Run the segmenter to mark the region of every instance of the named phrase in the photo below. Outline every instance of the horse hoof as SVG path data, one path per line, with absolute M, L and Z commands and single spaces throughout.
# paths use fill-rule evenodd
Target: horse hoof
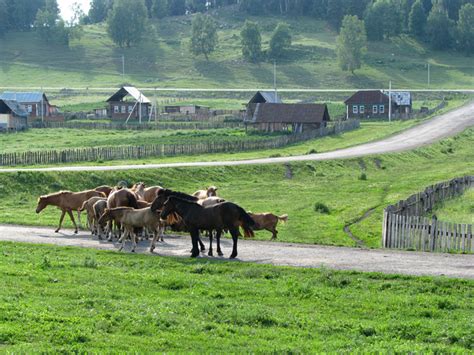
M 211 251 L 209 251 L 208 254 L 208 256 L 212 257 L 213 256 L 213 252 Z
M 237 254 L 234 255 L 233 253 L 230 257 L 230 259 L 235 259 L 237 256 Z
M 225 255 L 221 252 L 218 252 L 218 255 L 222 257 L 223 256 Z
M 55 230 L 55 233 L 58 233 L 59 231 L 59 229 Z
M 75 229 L 74 234 L 78 234 L 78 231 L 76 230 Z

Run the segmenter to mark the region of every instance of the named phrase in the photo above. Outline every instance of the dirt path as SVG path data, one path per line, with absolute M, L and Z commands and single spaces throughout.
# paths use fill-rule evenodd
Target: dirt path
M 474 279 L 474 255 L 462 255 L 410 252 L 386 250 L 372 250 L 340 247 L 320 246 L 243 240 L 239 240 L 239 260 L 244 262 L 303 267 L 325 267 L 333 269 L 382 272 L 413 275 L 446 276 L 450 277 Z M 90 238 L 87 233 L 83 232 L 76 236 L 69 229 L 59 234 L 55 234 L 51 228 L 8 226 L 0 225 L 0 240 L 5 241 L 48 244 L 89 248 L 107 250 L 118 250 L 117 244 Z M 167 236 L 164 243 L 158 243 L 155 255 L 168 256 L 189 257 L 189 252 L 191 245 L 189 237 L 175 236 Z M 224 254 L 228 258 L 232 245 L 231 240 L 225 239 L 222 243 Z M 136 250 L 140 253 L 149 254 L 148 249 L 149 242 L 143 241 Z M 130 251 L 129 242 L 125 250 Z M 208 257 L 204 252 L 201 257 Z
M 229 161 L 205 162 L 173 163 L 137 165 L 97 166 L 64 166 L 48 168 L 16 169 L 0 169 L 0 172 L 33 171 L 95 171 L 141 169 L 149 169 L 173 167 L 210 166 L 227 166 L 260 164 L 285 163 L 303 161 L 312 161 L 351 158 L 375 154 L 380 154 L 404 151 L 414 149 L 437 141 L 442 139 L 459 133 L 469 127 L 474 126 L 474 101 L 460 108 L 443 114 L 421 124 L 399 133 L 381 140 L 363 144 L 356 146 L 324 153 L 297 156 Z

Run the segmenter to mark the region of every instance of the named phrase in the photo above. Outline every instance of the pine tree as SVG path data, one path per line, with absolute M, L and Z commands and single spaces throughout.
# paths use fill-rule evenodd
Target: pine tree
M 461 7 L 459 14 L 459 19 L 457 25 L 457 31 L 459 39 L 459 48 L 467 53 L 474 53 L 474 4 L 466 4 Z
M 417 0 L 413 5 L 410 12 L 409 17 L 409 32 L 414 36 L 418 38 L 422 38 L 424 36 L 427 17 L 426 13 L 421 0 Z
M 453 22 L 448 18 L 447 12 L 438 6 L 434 6 L 431 11 L 428 17 L 427 22 L 427 32 L 428 40 L 432 47 L 439 50 L 448 48 L 452 46 L 453 40 L 451 35 L 451 31 L 453 26 Z

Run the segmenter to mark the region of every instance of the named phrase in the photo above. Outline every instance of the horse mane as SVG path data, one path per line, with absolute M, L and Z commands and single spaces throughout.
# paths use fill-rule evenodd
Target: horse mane
M 172 195 L 168 198 L 171 199 L 176 200 L 180 202 L 184 202 L 190 204 L 194 204 L 198 206 L 202 207 L 198 202 L 197 204 L 198 199 L 196 197 L 196 200 L 192 200 L 185 198 L 183 198 L 179 196 Z M 184 195 L 186 195 L 185 193 Z
M 44 199 L 65 194 L 69 194 L 72 193 L 71 191 L 67 190 L 60 190 L 62 191 L 52 193 L 45 195 L 40 196 L 41 199 Z
M 171 189 L 166 189 L 162 188 L 164 189 L 159 190 L 157 194 L 157 196 L 165 195 L 166 196 L 171 196 L 176 197 L 183 200 L 192 201 L 196 201 L 200 200 L 196 197 L 182 192 L 170 190 Z

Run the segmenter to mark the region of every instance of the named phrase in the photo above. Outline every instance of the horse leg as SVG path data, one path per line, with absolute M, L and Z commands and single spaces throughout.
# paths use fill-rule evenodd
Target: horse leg
M 80 215 L 81 215 L 81 211 L 79 210 L 77 210 L 78 222 L 79 228 L 82 229 L 83 229 L 82 227 Z
M 197 236 L 200 247 L 201 252 L 204 252 L 206 250 L 205 247 L 204 243 L 202 242 L 202 238 L 201 240 L 199 233 L 198 236 Z
M 276 240 L 277 238 L 278 231 L 277 231 L 275 227 L 271 229 L 266 229 L 272 233 L 272 236 L 271 240 Z
M 237 257 L 237 247 L 238 237 L 239 233 L 237 229 L 233 228 L 229 230 L 232 236 L 233 242 L 233 248 L 232 253 L 230 257 L 232 259 Z
M 122 251 L 124 249 L 126 237 L 128 236 L 128 230 L 126 230 L 118 241 L 120 244 L 121 242 L 121 246 L 119 247 L 119 251 Z
M 153 252 L 156 246 L 156 242 L 159 236 L 159 232 L 161 229 L 160 227 L 159 229 L 154 231 L 153 236 L 153 238 L 150 244 L 150 253 L 154 253 Z
M 131 252 L 135 252 L 135 251 L 137 244 L 137 235 L 134 231 L 133 229 L 131 234 L 132 244 L 132 248 Z
M 192 231 L 191 229 L 192 248 L 191 258 L 192 256 L 193 258 L 199 256 L 200 253 L 199 250 L 198 242 L 199 238 L 199 230 L 195 229 L 193 229 Z
M 113 221 L 111 220 L 109 220 L 106 225 L 106 237 L 108 242 L 112 241 L 113 235 Z
M 211 229 L 209 232 L 208 230 L 209 238 L 209 242 L 210 240 L 209 247 L 208 256 L 213 256 L 213 245 L 212 247 L 213 239 L 213 232 Z
M 60 219 L 58 228 L 55 231 L 55 233 L 58 233 L 62 226 L 63 221 L 66 211 L 64 210 L 62 210 L 62 213 Z
M 71 210 L 67 210 L 67 212 L 69 216 L 75 227 L 75 230 L 74 234 L 77 234 L 78 232 L 78 228 L 74 218 L 74 216 Z
M 222 233 L 222 231 L 221 230 L 217 230 L 216 233 L 217 248 L 217 252 L 219 256 L 223 256 L 224 255 L 221 249 L 220 241 Z

